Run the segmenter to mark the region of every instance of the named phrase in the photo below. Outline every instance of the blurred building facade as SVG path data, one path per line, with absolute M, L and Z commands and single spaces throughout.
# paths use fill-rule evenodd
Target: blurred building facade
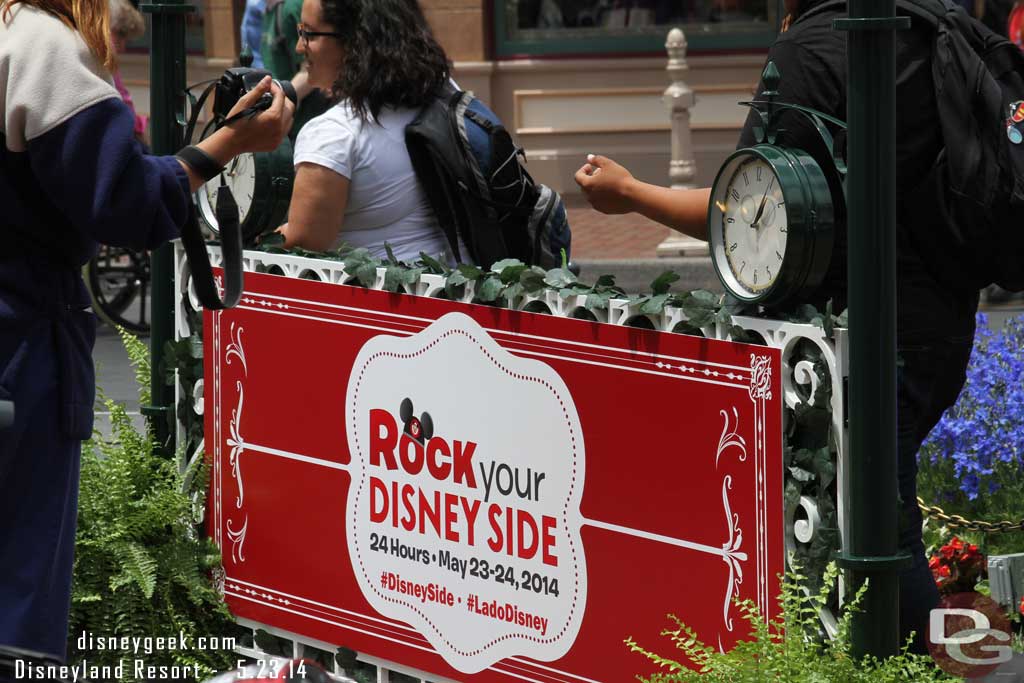
M 750 97 L 781 19 L 781 0 L 420 0 L 433 28 L 455 64 L 455 79 L 490 104 L 527 150 L 531 174 L 561 191 L 574 192 L 573 174 L 587 153 L 601 153 L 620 160 L 645 180 L 667 185 L 670 151 L 669 111 L 661 97 L 667 85 L 665 41 L 670 28 L 679 27 L 686 33 L 689 69 L 684 77 L 698 98 L 691 115 L 698 184 L 709 185 L 721 161 L 734 147 L 746 110 L 735 103 Z M 189 82 L 211 79 L 236 62 L 244 2 L 233 0 L 199 0 L 187 26 Z M 122 61 L 122 73 L 141 111 L 149 109 L 147 36 Z

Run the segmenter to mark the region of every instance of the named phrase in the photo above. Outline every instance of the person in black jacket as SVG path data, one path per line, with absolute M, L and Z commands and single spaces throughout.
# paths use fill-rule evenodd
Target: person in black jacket
M 80 271 L 101 243 L 138 249 L 153 248 L 177 237 L 192 208 L 191 196 L 210 174 L 177 157 L 146 156 L 133 133 L 134 118 L 113 84 L 110 73 L 116 61 L 109 39 L 108 0 L 0 0 L 0 203 L 4 208 L 0 223 L 0 401 L 14 401 L 14 424 L 0 427 L 0 661 L 11 647 L 63 660 L 65 654 L 76 521 L 81 441 L 92 436 L 95 385 L 92 358 L 96 321 Z M 221 129 L 197 145 L 199 156 L 216 170 L 240 153 L 276 149 L 291 123 L 292 106 L 269 77 L 241 99 L 232 113 L 244 110 L 273 89 L 273 103 L 268 110 Z
M 928 201 L 915 190 L 920 178 L 931 168 L 942 146 L 931 73 L 931 34 L 925 27 L 915 25 L 913 29 L 896 32 L 896 193 L 898 208 L 897 342 L 901 363 L 898 369 L 898 449 L 901 507 L 900 546 L 913 555 L 914 564 L 900 575 L 900 624 L 904 638 L 914 631 L 913 652 L 926 653 L 925 634 L 930 610 L 938 603 L 938 594 L 925 557 L 921 533 L 922 517 L 916 501 L 916 455 L 920 445 L 946 409 L 954 403 L 964 383 L 966 366 L 972 347 L 978 298 L 977 289 L 933 273 L 915 245 L 928 236 L 930 226 L 915 217 L 914 202 Z M 846 119 L 846 33 L 833 30 L 830 23 L 846 8 L 841 6 L 814 12 L 825 0 L 788 0 L 785 28 L 767 54 L 782 74 L 779 100 L 811 107 L 840 119 Z M 605 157 L 591 156 L 575 178 L 595 209 L 607 213 L 637 212 L 689 235 L 705 240 L 710 189 L 672 190 L 637 181 L 624 167 Z M 840 205 L 837 212 L 836 244 L 826 278 L 809 302 L 819 306 L 832 299 L 834 311 L 846 308 L 846 214 Z M 803 117 L 787 112 L 781 116 L 779 144 L 807 150 L 824 170 L 833 168 L 822 140 Z M 753 129 L 758 122 L 751 113 L 741 133 L 738 147 L 755 144 Z M 834 172 L 828 176 L 834 196 L 842 196 L 840 181 Z M 832 130 L 840 145 L 846 143 L 842 131 Z

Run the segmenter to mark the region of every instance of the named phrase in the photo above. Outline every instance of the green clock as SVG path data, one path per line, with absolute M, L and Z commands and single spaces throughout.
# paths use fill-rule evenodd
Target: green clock
M 779 74 L 770 61 L 763 76 L 766 100 L 746 103 L 761 115 L 761 125 L 754 130 L 759 144 L 736 151 L 726 159 L 712 186 L 707 222 L 707 232 L 713 266 L 726 291 L 739 300 L 748 303 L 774 306 L 800 297 L 820 285 L 831 259 L 836 199 L 844 201 L 842 197 L 834 199 L 824 172 L 813 158 L 802 150 L 776 145 L 776 123 L 780 110 L 795 110 L 810 119 L 831 152 L 834 148 L 832 136 L 821 121 L 826 120 L 845 127 L 842 122 L 817 111 L 774 101 Z M 833 154 L 837 172 L 845 175 L 845 164 Z
M 294 176 L 292 144 L 286 137 L 277 149 L 268 153 L 247 153 L 237 156 L 219 177 L 213 179 L 198 190 L 195 197 L 199 215 L 204 225 L 215 235 L 220 235 L 216 212 L 217 197 L 222 181 L 230 188 L 238 207 L 244 246 L 253 245 L 260 236 L 272 231 L 285 222 L 292 191 Z

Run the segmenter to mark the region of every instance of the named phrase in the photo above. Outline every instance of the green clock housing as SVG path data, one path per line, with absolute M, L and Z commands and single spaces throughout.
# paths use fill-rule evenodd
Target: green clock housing
M 222 175 L 224 182 L 231 190 L 239 209 L 240 226 L 244 245 L 249 246 L 255 244 L 259 237 L 276 229 L 286 220 L 294 180 L 293 151 L 292 143 L 286 137 L 279 147 L 272 152 L 241 154 L 230 163 Z M 219 236 L 219 228 L 216 216 L 216 202 L 221 183 L 220 176 L 205 184 L 196 192 L 195 199 L 202 222 L 215 236 Z
M 808 108 L 776 101 L 779 74 L 773 62 L 769 62 L 763 75 L 765 85 L 764 100 L 740 103 L 752 108 L 760 115 L 761 123 L 754 131 L 759 144 L 733 152 L 724 162 L 713 183 L 708 212 L 707 232 L 713 266 L 725 290 L 743 303 L 777 306 L 807 294 L 820 284 L 830 263 L 834 234 L 835 206 L 843 197 L 833 198 L 826 176 L 814 158 L 805 151 L 776 144 L 778 114 L 790 109 L 808 118 L 824 141 L 840 176 L 845 175 L 845 164 L 835 153 L 833 138 L 823 121 L 846 127 L 841 121 Z

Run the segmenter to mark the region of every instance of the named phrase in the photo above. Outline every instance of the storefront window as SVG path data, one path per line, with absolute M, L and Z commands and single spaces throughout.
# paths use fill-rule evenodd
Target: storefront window
M 662 52 L 668 29 L 679 27 L 684 30 L 691 49 L 710 50 L 766 47 L 777 33 L 781 0 L 496 0 L 497 45 L 500 57 L 521 54 L 566 54 L 642 52 Z

